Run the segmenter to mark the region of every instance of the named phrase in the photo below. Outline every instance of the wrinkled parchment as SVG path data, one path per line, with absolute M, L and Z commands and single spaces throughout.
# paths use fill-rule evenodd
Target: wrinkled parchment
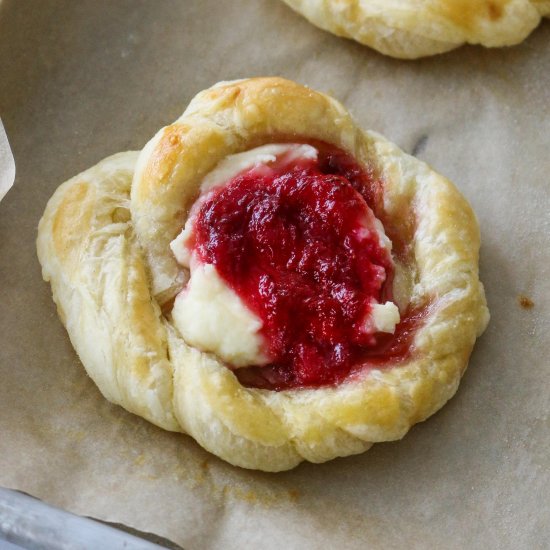
M 547 21 L 521 46 L 493 51 L 470 47 L 419 62 L 396 61 L 318 30 L 275 0 L 192 1 L 98 0 L 5 0 L 0 8 L 0 110 L 18 166 L 17 182 L 0 206 L 0 485 L 22 490 L 68 510 L 154 532 L 188 548 L 543 548 L 550 535 L 550 396 L 549 391 L 550 233 L 550 25 Z M 159 127 L 176 119 L 194 94 L 217 81 L 256 75 L 283 75 L 334 95 L 350 108 L 359 122 L 415 153 L 453 180 L 471 201 L 479 217 L 483 239 L 481 267 L 493 320 L 479 341 L 458 394 L 439 414 L 413 429 L 403 441 L 377 445 L 366 454 L 321 465 L 306 464 L 283 474 L 266 474 L 233 468 L 210 455 L 187 437 L 167 433 L 105 401 L 83 370 L 56 315 L 48 286 L 42 282 L 34 245 L 37 222 L 56 185 L 114 152 L 141 147 Z M 535 307 L 520 306 L 521 294 L 533 301 Z

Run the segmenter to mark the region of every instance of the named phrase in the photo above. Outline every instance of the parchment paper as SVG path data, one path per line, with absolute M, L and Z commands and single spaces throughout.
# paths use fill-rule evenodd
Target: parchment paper
M 17 182 L 0 206 L 0 485 L 24 491 L 71 511 L 160 534 L 187 548 L 545 548 L 550 540 L 550 399 L 549 394 L 550 230 L 550 24 L 545 22 L 522 46 L 491 51 L 472 47 L 417 62 L 396 61 L 312 27 L 280 2 L 272 0 L 193 1 L 93 0 L 5 0 L 0 7 L 0 110 L 18 166 Z M 481 268 L 492 314 L 491 325 L 478 343 L 458 394 L 440 413 L 413 429 L 403 441 L 377 445 L 366 454 L 319 465 L 305 464 L 286 474 L 266 474 L 236 469 L 209 455 L 189 438 L 165 432 L 105 401 L 82 368 L 56 315 L 48 286 L 42 282 L 34 244 L 37 222 L 56 185 L 114 152 L 141 147 L 159 127 L 178 117 L 194 94 L 217 81 L 255 75 L 282 75 L 331 93 L 346 104 L 363 126 L 378 131 L 428 162 L 455 182 L 472 203 L 480 219 L 483 239 Z M 532 299 L 532 309 L 519 306 L 520 294 Z

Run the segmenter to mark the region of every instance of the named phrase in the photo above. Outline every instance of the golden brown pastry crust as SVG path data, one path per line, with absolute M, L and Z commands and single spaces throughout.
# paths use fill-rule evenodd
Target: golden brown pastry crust
M 45 280 L 50 281 L 58 312 L 87 371 L 106 398 L 168 430 L 180 429 L 170 405 L 172 397 L 172 368 L 168 359 L 167 340 L 159 307 L 150 297 L 148 277 L 142 253 L 134 235 L 129 208 L 129 192 L 138 152 L 127 152 L 112 156 L 61 185 L 49 201 L 38 228 L 37 248 Z
M 303 460 L 319 462 L 364 451 L 374 442 L 400 439 L 412 425 L 435 413 L 455 392 L 475 341 L 487 324 L 488 314 L 482 285 L 478 278 L 479 231 L 470 206 L 450 182 L 376 134 L 360 130 L 340 103 L 327 96 L 279 78 L 259 78 L 219 84 L 197 95 L 179 121 L 159 131 L 139 155 L 129 200 L 131 174 L 136 157 L 135 152 L 113 156 L 61 186 L 51 199 L 39 227 L 38 251 L 45 279 L 50 280 L 59 311 L 87 371 L 107 398 L 167 429 L 186 431 L 208 450 L 235 465 L 269 471 L 289 470 Z M 384 181 L 384 215 L 397 221 L 403 212 L 412 212 L 415 220 L 411 243 L 411 261 L 399 266 L 397 295 L 401 306 L 432 302 L 425 324 L 416 333 L 413 356 L 392 368 L 368 370 L 335 387 L 276 392 L 242 387 L 232 372 L 215 357 L 188 346 L 169 319 L 160 314 L 186 280 L 167 246 L 182 228 L 203 176 L 227 155 L 275 140 L 279 136 L 324 140 L 347 151 Z
M 466 44 L 480 44 L 487 47 L 509 46 L 522 42 L 540 22 L 542 16 L 550 16 L 550 2 L 546 0 L 282 0 L 289 6 L 303 15 L 312 23 L 339 36 L 353 39 L 389 56 L 406 59 L 412 59 L 445 52 Z

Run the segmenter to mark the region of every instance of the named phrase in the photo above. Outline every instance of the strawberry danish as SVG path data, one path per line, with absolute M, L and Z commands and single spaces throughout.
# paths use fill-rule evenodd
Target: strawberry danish
M 50 281 L 60 316 L 86 369 L 106 398 L 166 429 L 188 433 L 204 448 L 234 465 L 273 472 L 289 469 L 304 460 L 319 462 L 364 451 L 375 442 L 400 439 L 412 425 L 435 413 L 456 391 L 475 342 L 489 321 L 484 291 L 478 277 L 479 229 L 468 203 L 448 180 L 374 133 L 361 130 L 340 103 L 325 95 L 281 78 L 256 78 L 218 84 L 196 96 L 180 119 L 159 131 L 140 153 L 122 153 L 109 158 L 62 185 L 50 200 L 39 226 L 38 251 L 45 279 Z

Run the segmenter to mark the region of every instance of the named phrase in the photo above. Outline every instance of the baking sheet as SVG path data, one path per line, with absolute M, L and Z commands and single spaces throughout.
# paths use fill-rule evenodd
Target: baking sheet
M 73 512 L 123 524 L 168 538 L 187 548 L 430 548 L 544 548 L 550 538 L 550 395 L 548 389 L 550 343 L 550 181 L 550 24 L 546 22 L 520 47 L 490 51 L 471 47 L 415 63 L 394 60 L 314 28 L 275 0 L 162 0 L 4 0 L 0 6 L 0 112 L 17 162 L 17 181 L 0 205 L 0 485 L 21 490 Z M 105 401 L 85 374 L 56 315 L 48 286 L 42 282 L 34 245 L 37 224 L 47 200 L 58 184 L 114 152 L 141 147 L 159 127 L 178 117 L 194 94 L 217 81 L 257 75 L 281 75 L 331 93 L 346 104 L 363 126 L 380 132 L 451 178 L 473 204 L 480 220 L 483 239 L 481 269 L 492 314 L 491 325 L 478 343 L 458 394 L 440 413 L 413 429 L 403 441 L 377 445 L 365 454 L 320 465 L 304 464 L 289 473 L 267 474 L 233 468 L 205 452 L 188 437 L 167 433 Z M 520 294 L 535 302 L 532 309 L 519 306 Z
M 146 541 L 142 538 L 90 519 L 77 516 L 50 506 L 39 500 L 19 492 L 0 488 L 0 548 L 43 550 L 65 550 L 69 549 L 88 550 L 106 549 L 113 550 L 160 550 L 167 547 Z

